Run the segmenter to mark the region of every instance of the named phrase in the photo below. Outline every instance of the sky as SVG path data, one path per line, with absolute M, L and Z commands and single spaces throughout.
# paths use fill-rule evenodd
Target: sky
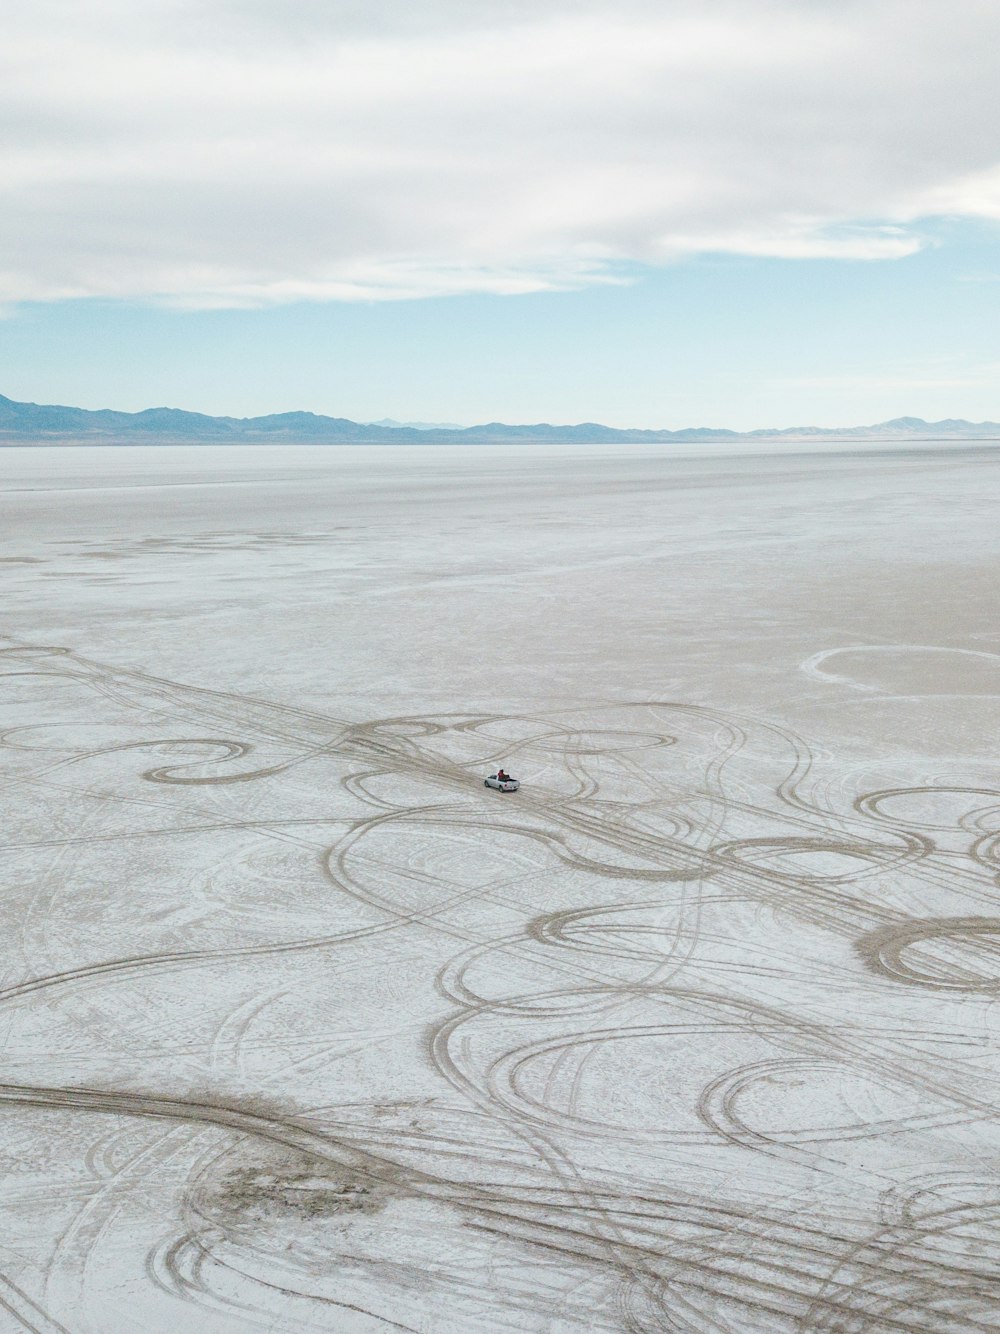
M 1000 102 L 994 85 L 1000 6 L 993 0 L 490 0 L 86 0 L 0 1 L 0 392 L 12 398 L 134 410 L 163 404 L 237 416 L 300 408 L 363 420 L 602 422 L 647 427 L 851 425 L 905 415 L 1000 419 Z

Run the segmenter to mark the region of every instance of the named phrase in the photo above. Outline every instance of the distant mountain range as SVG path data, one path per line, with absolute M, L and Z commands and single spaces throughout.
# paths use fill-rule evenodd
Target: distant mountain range
M 423 431 L 432 430 L 459 430 L 463 429 L 458 423 L 448 422 L 399 421 L 391 418 L 386 418 L 375 421 L 361 423 L 368 426 L 396 428 L 404 427 L 418 429 Z
M 0 395 L 0 446 L 40 444 L 70 445 L 96 443 L 120 445 L 163 444 L 277 444 L 504 443 L 668 443 L 756 440 L 1000 440 L 1000 424 L 949 419 L 933 423 L 907 416 L 874 425 L 834 429 L 799 427 L 742 432 L 704 427 L 669 430 L 618 429 L 595 423 L 514 425 L 496 422 L 465 428 L 436 424 L 363 423 L 305 412 L 290 412 L 250 418 L 218 417 L 164 407 L 132 413 L 17 402 Z

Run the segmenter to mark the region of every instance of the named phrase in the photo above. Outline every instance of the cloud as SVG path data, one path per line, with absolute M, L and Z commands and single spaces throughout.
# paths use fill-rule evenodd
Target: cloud
M 975 0 L 700 0 L 531 0 L 422 0 L 286 0 L 169 0 L 0 2 L 4 39 L 0 60 L 0 302 L 98 297 L 151 299 L 192 306 L 256 305 L 294 300 L 378 300 L 475 291 L 514 293 L 620 280 L 635 267 L 711 252 L 802 258 L 898 259 L 924 245 L 921 220 L 937 215 L 1000 218 L 1000 121 L 992 67 L 1000 36 L 1000 6 Z

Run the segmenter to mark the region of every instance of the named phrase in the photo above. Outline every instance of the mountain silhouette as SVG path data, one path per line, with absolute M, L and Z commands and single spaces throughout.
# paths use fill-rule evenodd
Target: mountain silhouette
M 365 423 L 298 410 L 247 418 L 214 416 L 161 406 L 134 413 L 19 402 L 0 395 L 0 445 L 105 443 L 118 445 L 163 444 L 255 444 L 448 443 L 452 444 L 521 443 L 666 443 L 785 439 L 821 440 L 880 439 L 1000 440 L 1000 424 L 992 422 L 973 423 L 955 418 L 932 423 L 916 417 L 901 417 L 874 425 L 845 428 L 796 427 L 739 432 L 723 428 L 693 427 L 678 430 L 619 428 L 588 422 L 571 425 L 489 423 L 468 427 L 388 425 L 388 421 Z

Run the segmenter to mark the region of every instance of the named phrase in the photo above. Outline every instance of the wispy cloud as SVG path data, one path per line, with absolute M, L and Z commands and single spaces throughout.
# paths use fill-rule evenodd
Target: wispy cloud
M 936 214 L 1000 217 L 1000 114 L 994 89 L 1000 10 L 991 0 L 759 0 L 618 1 L 503 0 L 479 6 L 452 0 L 323 0 L 199 0 L 37 1 L 31 6 L 0 0 L 4 37 L 0 60 L 0 302 L 104 296 L 206 306 L 255 305 L 296 300 L 379 300 L 474 291 L 513 293 L 623 280 L 630 267 L 711 251 L 796 258 L 893 259 L 923 245 L 919 219 Z

